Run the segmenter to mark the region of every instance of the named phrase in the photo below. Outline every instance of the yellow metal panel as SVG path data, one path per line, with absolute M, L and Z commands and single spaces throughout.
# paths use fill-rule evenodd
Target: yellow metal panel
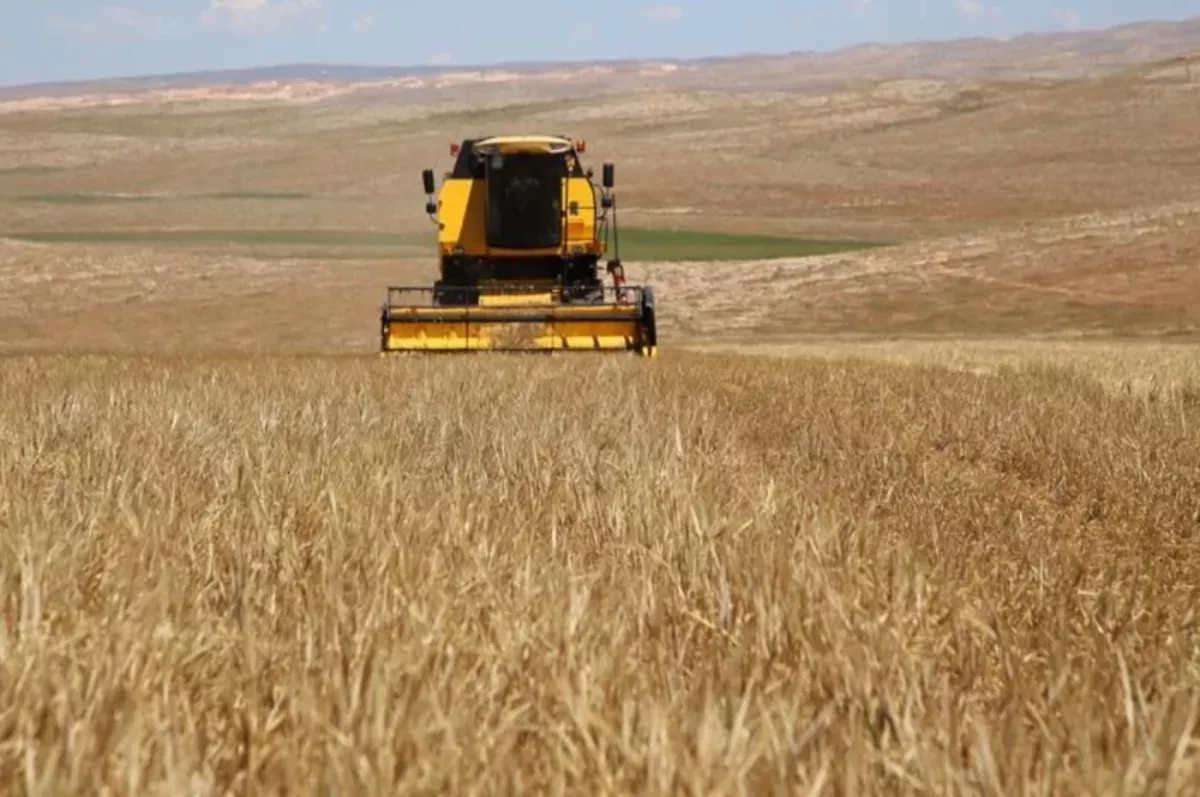
M 506 293 L 492 294 L 482 293 L 479 298 L 479 306 L 514 306 L 537 305 L 545 306 L 554 302 L 556 297 L 551 293 L 538 293 L 520 294 Z
M 568 247 L 591 244 L 595 237 L 597 208 L 593 188 L 586 178 L 572 178 L 567 181 L 565 208 L 569 209 L 572 202 L 578 203 L 578 215 L 572 216 L 568 215 Z
M 563 254 L 580 247 L 586 252 L 604 253 L 604 244 L 595 242 L 597 209 L 592 186 L 586 178 L 572 178 L 565 181 L 563 209 L 568 212 L 572 202 L 578 203 L 577 215 L 568 214 L 566 220 L 567 239 L 563 247 L 529 250 L 489 249 L 486 242 L 486 189 L 484 180 L 450 179 L 444 182 L 438 197 L 438 216 L 440 223 L 438 238 L 440 252 L 451 253 L 460 245 L 464 254 L 476 256 L 521 257 Z
M 628 317 L 631 321 L 638 319 L 637 307 L 608 305 L 562 306 L 556 309 L 550 309 L 543 305 L 526 306 L 518 305 L 493 305 L 466 307 L 396 307 L 389 310 L 389 321 L 396 323 L 415 323 L 446 324 L 469 323 L 473 326 L 479 324 L 494 323 L 499 319 L 517 317 L 530 320 L 522 323 L 539 322 L 564 324 L 577 323 L 605 323 L 595 317 L 616 316 Z M 628 323 L 622 320 L 615 323 Z
M 393 351 L 469 351 L 499 349 L 516 350 L 634 350 L 641 346 L 636 322 L 571 320 L 540 323 L 494 323 L 474 321 L 449 323 L 395 322 L 388 326 L 386 349 Z
M 486 203 L 484 182 L 480 180 L 452 179 L 444 181 L 438 200 L 438 216 L 441 226 L 437 239 L 443 251 L 451 251 L 460 244 L 466 254 L 483 255 L 487 250 L 485 233 Z

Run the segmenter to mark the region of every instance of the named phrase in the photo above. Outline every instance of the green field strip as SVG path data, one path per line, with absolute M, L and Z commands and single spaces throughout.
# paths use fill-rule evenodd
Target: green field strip
M 120 230 L 116 231 L 57 231 L 11 233 L 4 236 L 14 240 L 50 244 L 137 244 L 182 246 L 321 247 L 325 249 L 380 248 L 410 249 L 435 246 L 431 235 L 361 231 L 323 230 Z M 659 261 L 678 260 L 697 261 L 758 260 L 818 256 L 865 249 L 883 245 L 874 242 L 796 238 L 780 236 L 630 228 L 619 231 L 620 257 L 626 261 Z M 325 252 L 325 256 L 354 257 L 349 252 L 342 255 Z

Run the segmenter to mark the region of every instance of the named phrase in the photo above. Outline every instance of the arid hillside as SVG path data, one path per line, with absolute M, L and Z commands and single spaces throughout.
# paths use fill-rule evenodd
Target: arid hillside
M 671 87 L 649 79 L 640 87 L 556 99 L 527 94 L 515 99 L 502 88 L 482 104 L 449 90 L 437 101 L 277 104 L 182 103 L 0 114 L 0 269 L 12 287 L 0 300 L 4 347 L 20 349 L 110 345 L 358 350 L 374 341 L 374 321 L 385 284 L 433 279 L 432 226 L 422 214 L 421 168 L 449 169 L 448 144 L 467 136 L 507 130 L 560 130 L 588 140 L 590 160 L 617 162 L 621 225 L 634 230 L 761 234 L 879 244 L 883 247 L 798 259 L 725 248 L 719 262 L 697 262 L 663 248 L 625 253 L 632 274 L 660 285 L 665 328 L 675 343 L 783 339 L 802 334 L 1192 334 L 1197 325 L 1197 208 L 1200 201 L 1200 61 L 1174 58 L 1086 78 L 1029 81 L 892 77 L 831 89 L 761 89 L 717 81 L 705 88 Z M 311 310 L 301 324 L 275 309 L 285 302 Z M 72 308 L 69 336 L 56 312 Z M 193 328 L 196 312 L 205 313 L 203 335 Z
M 1200 60 L 1182 55 L 1198 28 L 1184 23 L 1058 38 L 854 50 L 817 63 L 805 56 L 633 68 L 515 80 L 460 75 L 443 86 L 238 86 L 216 99 L 194 84 L 111 104 L 12 97 L 0 117 L 0 792 L 18 794 L 565 793 L 891 795 L 1194 795 L 1200 771 L 1200 375 Z M 420 169 L 447 170 L 451 141 L 502 131 L 562 132 L 587 140 L 590 162 L 616 161 L 622 253 L 631 279 L 657 287 L 661 356 L 378 358 L 378 307 L 389 284 L 429 284 L 437 277 Z
M 0 110 L 154 103 L 164 101 L 231 101 L 320 102 L 332 99 L 413 99 L 421 103 L 447 91 L 479 101 L 500 92 L 526 91 L 563 97 L 606 89 L 640 88 L 648 77 L 668 88 L 710 87 L 717 84 L 767 89 L 842 86 L 855 81 L 906 77 L 941 79 L 1058 78 L 1096 76 L 1121 68 L 1200 51 L 1200 19 L 1136 23 L 1108 29 L 955 40 L 889 44 L 871 43 L 833 51 L 765 54 L 689 59 L 497 64 L 459 67 L 363 67 L 329 64 L 294 65 L 109 80 L 8 87 L 0 87 Z

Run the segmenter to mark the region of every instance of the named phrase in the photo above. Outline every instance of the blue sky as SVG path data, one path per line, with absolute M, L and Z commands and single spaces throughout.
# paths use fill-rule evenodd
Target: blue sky
M 829 50 L 864 41 L 896 41 L 1103 27 L 1144 19 L 1180 19 L 1200 15 L 1200 0 L 785 0 L 367 0 L 99 0 L 0 0 L 0 85 L 304 62 L 402 65 L 435 63 L 464 64 L 514 60 L 715 55 L 755 51 Z

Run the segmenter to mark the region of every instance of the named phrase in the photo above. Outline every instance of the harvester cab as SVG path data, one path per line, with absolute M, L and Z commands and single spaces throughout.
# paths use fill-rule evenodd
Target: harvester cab
M 381 318 L 382 353 L 422 351 L 624 351 L 657 357 L 657 331 L 652 287 L 627 285 L 619 255 L 614 164 L 605 163 L 600 187 L 579 160 L 587 146 L 563 136 L 509 136 L 465 140 L 450 147 L 455 164 L 438 189 L 433 169 L 422 172 L 427 212 L 437 228 L 438 280 L 431 286 L 389 287 Z

